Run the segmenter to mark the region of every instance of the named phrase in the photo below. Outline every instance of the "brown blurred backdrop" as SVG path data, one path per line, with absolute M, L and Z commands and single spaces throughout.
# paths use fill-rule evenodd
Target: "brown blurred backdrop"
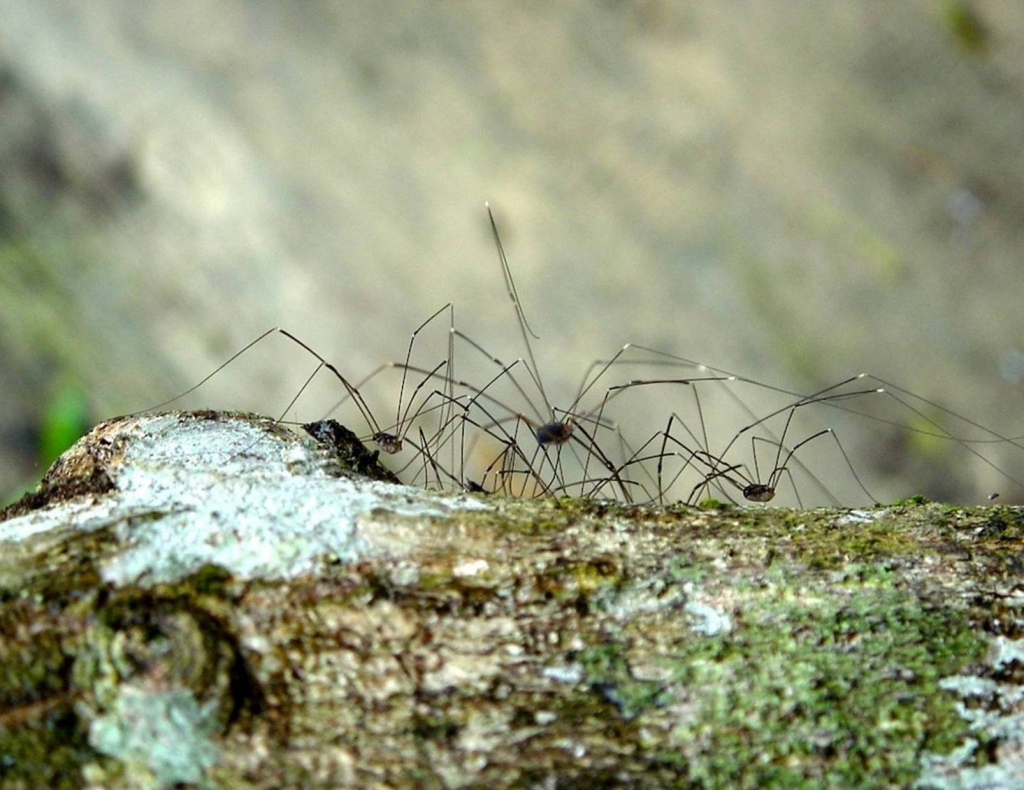
M 5 0 L 0 18 L 0 494 L 39 475 L 36 437 L 41 414 L 62 392 L 83 392 L 91 420 L 143 408 L 187 388 L 268 326 L 287 326 L 356 377 L 403 353 L 411 329 L 442 304 L 454 300 L 458 325 L 508 359 L 522 353 L 482 210 L 485 198 L 495 205 L 549 392 L 571 393 L 587 364 L 631 340 L 809 392 L 861 369 L 877 373 L 1010 435 L 1024 434 L 1024 319 L 1020 270 L 1024 227 L 1024 5 L 993 0 L 694 2 L 655 0 L 545 3 L 393 2 L 309 3 Z M 919 493 L 978 502 L 995 489 L 1011 501 L 1022 496 L 983 463 L 916 442 L 896 428 L 860 422 L 842 426 L 844 441 L 886 496 Z M 277 340 L 219 375 L 186 405 L 279 412 L 313 366 L 299 349 Z M 1024 452 L 994 445 L 985 450 L 1013 475 L 1024 478 Z M 438 338 L 423 338 L 423 353 L 444 354 Z

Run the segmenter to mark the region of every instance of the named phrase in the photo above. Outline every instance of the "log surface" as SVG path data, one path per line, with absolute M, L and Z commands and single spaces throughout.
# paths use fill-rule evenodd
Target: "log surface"
M 1024 512 L 1012 507 L 963 508 L 909 503 L 863 510 L 708 509 L 639 507 L 579 500 L 537 501 L 433 493 L 350 475 L 325 448 L 254 416 L 205 412 L 127 417 L 102 424 L 57 462 L 39 491 L 8 509 L 0 523 L 0 775 L 2 786 L 202 787 L 674 787 L 836 786 L 997 787 L 1024 783 L 1022 603 Z

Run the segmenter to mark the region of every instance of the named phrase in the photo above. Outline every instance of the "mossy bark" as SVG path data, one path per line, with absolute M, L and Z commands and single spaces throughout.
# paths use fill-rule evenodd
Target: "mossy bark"
M 306 499 L 324 495 L 308 481 L 340 479 L 344 471 L 309 440 L 285 435 L 264 419 L 208 413 L 125 419 L 100 426 L 56 465 L 40 494 L 10 510 L 0 528 L 0 774 L 3 787 L 77 786 L 132 787 L 531 787 L 994 786 L 1021 781 L 1021 705 L 1024 511 L 1011 507 L 964 508 L 912 503 L 858 511 L 625 506 L 576 500 L 524 500 L 423 494 L 376 482 L 349 532 L 326 533 L 313 562 L 296 563 L 297 537 L 281 525 L 308 517 L 283 495 L 280 513 L 260 503 L 261 518 L 203 533 L 212 553 L 175 566 L 124 559 L 148 542 L 166 543 L 201 513 L 182 490 L 183 513 L 161 501 L 120 503 L 139 467 L 201 465 L 174 441 L 158 455 L 168 431 L 199 425 L 239 426 L 267 440 L 230 450 L 245 463 L 200 470 L 217 487 L 229 476 L 251 473 L 259 487 L 274 473 L 261 445 L 273 446 Z M 217 542 L 228 533 L 285 559 L 253 566 Z M 425 510 L 407 508 L 419 496 Z

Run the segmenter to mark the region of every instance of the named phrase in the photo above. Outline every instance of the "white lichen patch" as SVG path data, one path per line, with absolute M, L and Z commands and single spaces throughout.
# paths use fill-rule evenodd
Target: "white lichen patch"
M 690 627 L 695 631 L 706 636 L 717 636 L 730 633 L 733 629 L 733 621 L 729 614 L 701 601 L 689 601 L 685 606 L 685 611 L 690 619 Z
M 326 559 L 348 562 L 416 547 L 390 540 L 389 521 L 445 516 L 455 510 L 481 508 L 487 505 L 466 497 L 434 494 L 415 488 L 345 477 L 333 473 L 332 461 L 310 441 L 248 418 L 173 414 L 131 418 L 118 435 L 125 447 L 123 455 L 105 469 L 116 491 L 50 507 L 0 524 L 0 543 L 21 541 L 34 534 L 73 523 L 85 531 L 113 525 L 121 549 L 102 566 L 103 578 L 116 584 L 169 582 L 186 576 L 207 564 L 219 565 L 241 578 L 282 579 L 313 571 Z
M 836 520 L 837 526 L 861 525 L 877 521 L 881 516 L 883 511 L 878 511 L 874 512 L 862 510 L 851 510 Z
M 89 731 L 89 744 L 99 752 L 120 759 L 135 787 L 144 788 L 171 788 L 183 783 L 202 786 L 213 786 L 205 781 L 207 770 L 217 762 L 220 752 L 210 736 L 214 728 L 212 712 L 201 707 L 188 690 L 180 689 L 150 692 L 126 685 L 121 688 L 110 712 L 92 721 Z
M 603 610 L 610 616 L 621 622 L 629 622 L 641 616 L 665 612 L 671 612 L 684 606 L 688 599 L 688 590 L 681 584 L 670 582 L 658 577 L 653 577 L 648 579 L 634 580 L 625 583 L 618 589 L 610 589 L 606 594 L 596 593 L 595 597 L 600 600 Z
M 1008 672 L 1015 666 L 1024 670 L 1024 640 L 1013 640 L 1000 636 L 994 640 L 994 653 L 992 659 L 992 665 L 995 670 L 1002 672 Z
M 543 676 L 558 683 L 563 683 L 575 685 L 581 683 L 585 677 L 585 672 L 583 666 L 577 662 L 569 664 L 545 667 L 542 671 Z
M 1024 687 L 1015 679 L 1011 669 L 1024 668 L 1024 640 L 1011 640 L 1004 637 L 995 637 L 989 668 L 997 679 L 973 675 L 960 675 L 944 678 L 938 683 L 942 689 L 956 695 L 958 713 L 967 721 L 974 735 L 949 754 L 925 754 L 922 761 L 923 770 L 914 788 L 983 788 L 1024 787 Z
M 457 578 L 463 578 L 476 576 L 489 570 L 490 566 L 486 560 L 480 559 L 466 559 L 453 567 L 452 574 Z

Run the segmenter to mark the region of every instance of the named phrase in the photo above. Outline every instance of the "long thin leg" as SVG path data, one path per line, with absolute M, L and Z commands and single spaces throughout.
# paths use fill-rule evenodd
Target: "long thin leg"
M 196 384 L 183 392 L 169 399 L 143 410 L 131 413 L 126 416 L 136 416 L 161 409 L 184 398 L 200 388 L 233 362 L 274 332 L 280 331 L 278 327 L 272 327 L 261 334 L 227 359 Z

